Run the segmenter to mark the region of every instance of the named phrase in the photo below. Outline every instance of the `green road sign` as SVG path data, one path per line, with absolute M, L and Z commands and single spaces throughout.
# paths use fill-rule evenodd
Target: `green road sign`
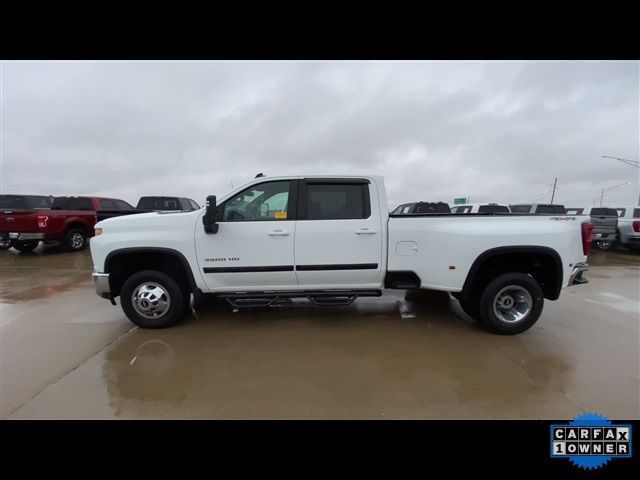
M 454 201 L 454 205 L 464 204 L 468 203 L 468 197 L 463 197 L 461 198 L 455 198 Z

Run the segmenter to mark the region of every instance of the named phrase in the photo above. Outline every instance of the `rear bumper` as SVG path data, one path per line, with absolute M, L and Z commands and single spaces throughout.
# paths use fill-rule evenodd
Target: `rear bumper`
M 110 289 L 109 274 L 107 273 L 102 273 L 94 272 L 92 275 L 97 295 L 103 298 L 111 300 L 113 304 L 112 294 Z
M 589 270 L 589 264 L 582 262 L 580 263 L 576 263 L 573 268 L 569 281 L 569 285 L 577 285 L 587 283 L 589 281 L 585 278 L 583 278 L 583 273 Z
M 45 232 L 5 232 L 1 234 L 3 239 L 16 240 L 21 240 L 25 241 L 30 240 L 45 240 Z

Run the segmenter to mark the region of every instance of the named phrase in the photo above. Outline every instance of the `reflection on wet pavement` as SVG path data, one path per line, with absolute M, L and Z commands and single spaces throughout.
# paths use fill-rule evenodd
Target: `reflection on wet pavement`
M 197 318 L 191 316 L 177 326 L 164 330 L 131 329 L 120 310 L 95 297 L 87 280 L 57 296 L 32 298 L 34 285 L 26 286 L 27 267 L 14 270 L 24 288 L 13 287 L 12 293 L 16 306 L 44 302 L 54 315 L 45 322 L 36 311 L 19 317 L 8 326 L 17 331 L 24 324 L 37 324 L 39 329 L 58 321 L 78 321 L 84 327 L 96 322 L 115 330 L 103 349 L 77 352 L 76 368 L 67 369 L 14 402 L 14 408 L 3 417 L 18 418 L 570 418 L 580 411 L 595 410 L 614 418 L 640 418 L 639 379 L 639 264 L 637 257 L 612 255 L 607 266 L 596 266 L 589 273 L 590 284 L 566 289 L 558 302 L 546 302 L 544 316 L 530 331 L 518 336 L 496 336 L 480 330 L 447 293 L 424 291 L 385 291 L 381 298 L 363 298 L 346 307 L 319 307 L 299 302 L 277 307 L 234 310 L 225 302 L 213 299 L 197 307 Z M 35 360 L 30 365 L 14 366 L 8 387 L 20 392 L 17 376 L 39 370 Z M 62 275 L 87 274 L 92 267 L 78 260 Z M 56 302 L 64 296 L 66 320 L 55 315 Z M 50 337 L 33 339 L 25 348 L 36 348 L 51 341 Z M 592 256 L 592 263 L 606 264 L 602 256 Z

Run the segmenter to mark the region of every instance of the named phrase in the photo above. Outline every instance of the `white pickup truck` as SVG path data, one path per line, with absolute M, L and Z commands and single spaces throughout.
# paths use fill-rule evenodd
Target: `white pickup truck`
M 503 214 L 423 214 L 389 215 L 383 178 L 378 176 L 259 177 L 219 199 L 210 195 L 205 209 L 189 212 L 157 212 L 113 218 L 99 222 L 90 245 L 95 270 L 93 277 L 98 295 L 112 301 L 120 295 L 122 308 L 129 319 L 140 327 L 159 328 L 174 325 L 205 293 L 225 297 L 233 306 L 268 305 L 302 297 L 320 305 L 346 305 L 360 296 L 380 296 L 383 288 L 408 289 L 420 288 L 447 291 L 460 301 L 463 310 L 489 330 L 503 335 L 524 332 L 536 322 L 542 312 L 544 299 L 557 300 L 563 287 L 588 281 L 582 277 L 591 243 L 591 225 L 570 216 L 539 216 Z

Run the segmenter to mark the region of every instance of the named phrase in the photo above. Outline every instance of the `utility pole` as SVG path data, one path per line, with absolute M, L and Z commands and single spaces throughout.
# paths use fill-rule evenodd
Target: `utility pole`
M 557 176 L 554 181 L 553 189 L 552 193 L 551 202 L 549 203 L 553 204 L 555 193 L 557 182 Z

